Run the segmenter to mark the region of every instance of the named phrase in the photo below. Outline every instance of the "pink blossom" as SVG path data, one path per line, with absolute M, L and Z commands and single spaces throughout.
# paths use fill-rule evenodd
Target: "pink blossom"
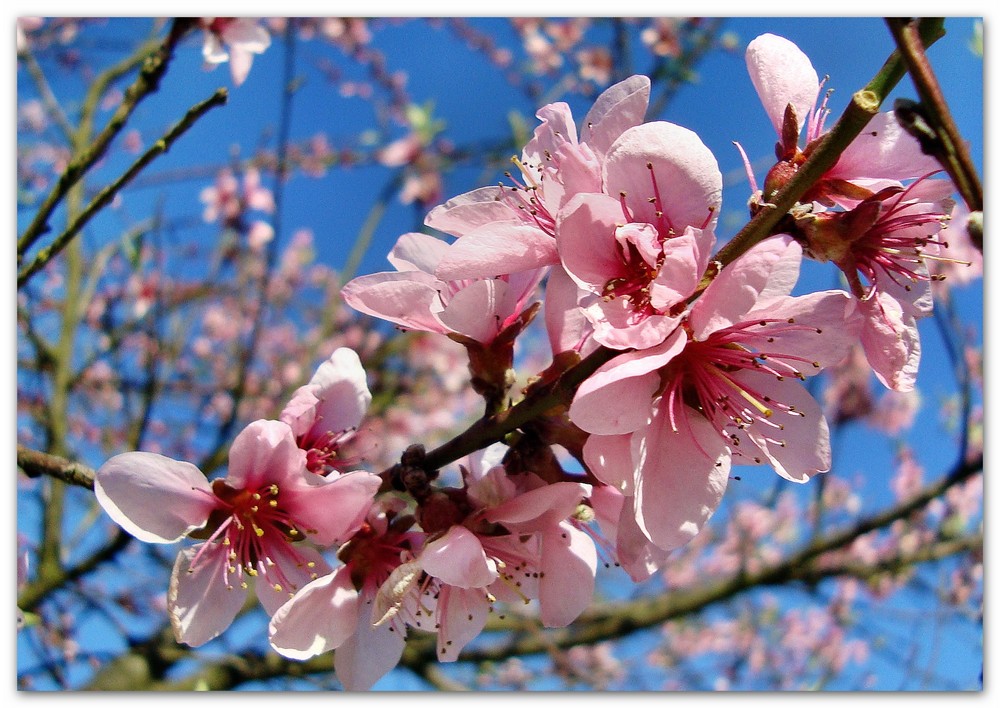
M 433 275 L 437 266 L 448 247 L 443 241 L 427 234 L 411 233 L 402 235 L 388 256 L 398 272 L 379 273 L 356 278 L 343 287 L 342 293 L 346 302 L 358 311 L 393 322 L 405 328 L 446 334 L 455 333 L 487 345 L 525 311 L 544 272 L 540 270 L 524 271 L 494 278 L 444 281 Z
M 554 238 L 556 213 L 578 192 L 603 192 L 601 164 L 611 145 L 628 129 L 641 123 L 648 103 L 650 84 L 645 76 L 634 76 L 608 88 L 599 96 L 583 121 L 579 136 L 568 105 L 560 102 L 543 106 L 536 114 L 541 121 L 519 159 L 513 158 L 520 174 L 516 177 L 508 173 L 513 186 L 486 187 L 458 196 L 433 209 L 425 220 L 426 225 L 460 238 L 444 255 L 437 267 L 437 275 L 444 279 L 486 277 L 555 265 L 559 260 Z
M 229 61 L 234 84 L 238 86 L 244 82 L 251 68 L 254 55 L 263 53 L 270 45 L 270 36 L 265 28 L 254 18 L 203 18 L 199 21 L 205 32 L 202 54 L 207 64 L 213 66 Z
M 779 138 L 776 150 L 778 161 L 768 174 L 763 187 L 763 198 L 765 202 L 798 170 L 824 133 L 824 122 L 829 112 L 825 100 L 817 106 L 822 85 L 809 59 L 793 42 L 772 34 L 764 34 L 751 41 L 746 50 L 746 62 L 751 80 Z M 883 112 L 874 117 L 865 129 L 843 152 L 836 163 L 803 197 L 803 202 L 815 201 L 830 206 L 836 203 L 848 205 L 854 204 L 886 186 L 933 172 L 939 167 L 933 158 L 922 153 L 918 142 L 901 128 L 892 112 Z M 805 129 L 805 148 L 799 149 L 797 141 Z M 756 185 L 751 175 L 751 183 L 756 191 Z
M 565 627 L 591 602 L 597 561 L 596 549 L 590 536 L 569 521 L 588 492 L 588 486 L 570 482 L 546 484 L 530 473 L 509 477 L 501 464 L 491 465 L 500 447 L 496 445 L 465 467 L 466 503 L 472 509 L 460 524 L 447 526 L 443 533 L 429 540 L 416 560 L 422 569 L 441 584 L 437 598 L 438 626 L 437 654 L 440 661 L 455 661 L 462 648 L 482 630 L 491 604 L 496 601 L 525 602 L 538 598 L 542 623 L 549 627 Z M 421 522 L 426 530 L 434 523 L 422 517 Z
M 647 348 L 663 341 L 676 325 L 684 300 L 694 292 L 705 270 L 714 241 L 713 229 L 721 199 L 721 176 L 714 156 L 693 132 L 670 123 L 656 122 L 630 128 L 622 133 L 609 148 L 603 165 L 603 182 L 608 194 L 577 194 L 557 215 L 556 240 L 563 267 L 579 288 L 576 299 L 593 328 L 594 341 L 612 348 Z M 555 291 L 562 310 L 550 306 L 546 320 L 550 328 L 571 329 L 560 320 L 578 317 L 571 295 Z M 565 335 L 551 335 L 553 342 L 565 346 Z M 555 278 L 549 288 L 561 287 Z
M 219 219 L 226 226 L 240 229 L 244 213 L 248 210 L 254 210 L 271 213 L 275 210 L 272 192 L 261 185 L 260 174 L 256 168 L 250 168 L 244 173 L 242 191 L 236 177 L 230 169 L 226 168 L 218 173 L 214 185 L 204 188 L 198 197 L 205 206 L 202 218 L 207 222 L 213 222 Z
M 645 350 L 626 353 L 605 364 L 580 386 L 570 409 L 570 419 L 591 435 L 584 447 L 585 459 L 601 462 L 591 468 L 595 475 L 632 497 L 637 522 L 650 540 L 667 550 L 681 546 L 694 536 L 716 508 L 726 487 L 732 456 L 746 464 L 770 464 L 785 479 L 801 482 L 830 467 L 829 428 L 820 408 L 799 381 L 840 360 L 853 342 L 860 322 L 846 293 L 832 290 L 793 298 L 789 294 L 797 279 L 802 248 L 789 236 L 771 237 L 725 268 L 693 305 L 678 328 L 661 344 Z M 628 444 L 630 458 L 620 454 Z
M 307 472 L 306 453 L 298 448 L 291 429 L 283 422 L 260 420 L 251 424 L 235 438 L 230 449 L 228 476 L 209 482 L 195 465 L 147 452 L 130 452 L 115 456 L 102 465 L 95 475 L 95 496 L 108 515 L 124 529 L 146 543 L 172 543 L 189 534 L 207 541 L 180 551 L 171 577 L 168 604 L 177 640 L 197 647 L 226 629 L 243 605 L 250 580 L 259 576 L 256 593 L 270 615 L 298 588 L 329 568 L 317 551 L 299 541 L 308 540 L 318 546 L 328 546 L 349 537 L 360 525 L 381 483 L 378 477 L 362 471 L 328 479 Z
M 959 200 L 953 208 L 947 228 L 940 233 L 940 238 L 946 245 L 945 253 L 949 258 L 929 260 L 928 265 L 931 273 L 958 285 L 966 285 L 983 276 L 983 254 L 972 242 L 967 229 L 970 214 L 964 202 Z
M 369 511 L 366 521 L 342 547 L 337 556 L 345 563 L 332 572 L 307 584 L 273 614 L 269 627 L 270 644 L 283 656 L 300 660 L 336 649 L 334 665 L 337 676 L 346 689 L 352 691 L 366 690 L 397 664 L 404 648 L 407 622 L 419 627 L 426 616 L 428 600 L 414 582 L 416 571 L 409 562 L 422 543 L 423 533 L 410 530 L 414 517 L 400 513 L 405 505 L 398 499 L 377 502 Z M 396 601 L 387 613 L 376 607 L 377 592 L 387 583 L 391 585 L 384 591 Z
M 870 364 L 878 377 L 887 387 L 900 391 L 912 390 L 919 363 L 920 343 L 915 320 L 930 313 L 932 308 L 931 279 L 926 260 L 941 258 L 942 243 L 939 234 L 954 202 L 947 197 L 953 189 L 949 181 L 921 179 L 907 187 L 890 186 L 863 200 L 855 208 L 845 211 L 824 211 L 795 219 L 807 239 L 807 253 L 818 260 L 833 262 L 845 275 L 852 294 L 858 298 L 867 317 L 862 343 Z
M 364 369 L 356 352 L 344 347 L 336 349 L 328 360 L 322 363 L 308 383 L 296 390 L 278 418 L 290 426 L 300 449 L 306 451 L 306 466 L 311 471 L 321 475 L 334 471 L 343 472 L 357 461 L 343 455 L 343 446 L 351 440 L 363 420 L 371 400 Z

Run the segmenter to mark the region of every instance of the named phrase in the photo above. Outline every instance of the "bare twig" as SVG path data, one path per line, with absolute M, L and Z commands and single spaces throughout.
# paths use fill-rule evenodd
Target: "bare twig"
M 66 196 L 70 190 L 103 155 L 141 101 L 156 91 L 172 57 L 176 44 L 193 25 L 193 20 L 179 20 L 174 21 L 167 38 L 152 51 L 145 44 L 136 55 L 127 59 L 92 85 L 89 97 L 96 101 L 95 90 L 108 82 L 132 69 L 137 63 L 142 62 L 142 68 L 134 83 L 127 89 L 123 100 L 102 132 L 85 147 L 80 147 L 39 209 L 34 218 L 19 239 L 17 249 L 19 266 L 27 251 L 49 228 L 49 220 L 56 208 Z
M 172 144 L 192 126 L 195 122 L 212 108 L 226 103 L 228 95 L 227 89 L 220 88 L 209 98 L 192 107 L 179 122 L 172 127 L 117 179 L 98 193 L 90 203 L 54 241 L 39 252 L 33 261 L 18 273 L 18 289 L 26 284 L 31 277 L 40 270 L 68 244 L 94 216 L 110 203 L 117 193 L 151 162 L 157 157 L 168 151 Z
M 842 153 L 877 113 L 881 104 L 905 73 L 899 51 L 895 51 L 865 88 L 855 93 L 841 117 L 790 180 L 773 196 L 766 196 L 771 205 L 761 210 L 714 256 L 722 265 L 726 265 L 772 234 L 773 230 L 787 213 L 816 181 L 828 170 L 834 166 Z M 928 45 L 944 34 L 940 22 L 925 21 L 921 25 L 920 32 Z M 702 288 L 707 286 L 708 282 L 702 282 Z
M 94 470 L 87 466 L 56 455 L 47 454 L 18 444 L 17 453 L 17 465 L 30 477 L 38 477 L 45 475 L 58 479 L 72 485 L 93 489 Z
M 922 146 L 937 158 L 949 175 L 971 211 L 983 211 L 983 196 L 982 185 L 967 145 L 961 136 L 925 52 L 925 45 L 918 30 L 917 21 L 907 18 L 886 18 L 886 22 L 894 38 L 920 98 L 921 115 L 928 123 L 935 136 L 930 145 L 922 140 Z M 982 240 L 974 243 L 981 252 Z

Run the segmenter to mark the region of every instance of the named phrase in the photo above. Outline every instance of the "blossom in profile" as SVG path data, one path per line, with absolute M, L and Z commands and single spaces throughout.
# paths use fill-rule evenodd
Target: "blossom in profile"
M 233 82 L 238 86 L 242 84 L 250 71 L 255 54 L 262 54 L 270 45 L 270 35 L 256 18 L 201 18 L 200 25 L 205 30 L 202 51 L 205 62 L 212 67 L 229 61 Z
M 307 452 L 306 463 L 309 470 L 318 474 L 347 471 L 359 461 L 345 451 L 345 447 L 354 437 L 367 411 L 371 398 L 364 369 L 356 352 L 345 346 L 334 351 L 328 360 L 322 363 L 308 383 L 296 390 L 278 418 L 289 425 L 300 448 Z
M 807 253 L 817 260 L 833 262 L 843 273 L 850 291 L 858 300 L 867 320 L 861 339 L 868 360 L 878 379 L 891 390 L 904 391 L 913 390 L 920 359 L 920 341 L 915 319 L 929 315 L 933 306 L 931 282 L 934 278 L 928 266 L 929 262 L 950 260 L 943 230 L 953 208 L 952 186 L 949 181 L 923 178 L 907 186 L 888 186 L 862 201 L 852 209 L 811 213 L 797 218 L 795 222 L 805 236 Z
M 128 452 L 109 459 L 95 474 L 95 494 L 104 511 L 121 527 L 143 542 L 172 543 L 188 535 L 206 540 L 180 552 L 174 565 L 168 596 L 168 608 L 177 640 L 193 646 L 203 645 L 227 628 L 243 605 L 251 581 L 265 610 L 271 614 L 304 584 L 330 569 L 314 546 L 325 547 L 349 538 L 361 525 L 381 482 L 377 476 L 362 471 L 326 479 L 307 470 L 306 453 L 297 446 L 292 430 L 284 422 L 260 420 L 250 424 L 235 438 L 230 449 L 228 475 L 210 482 L 195 465 L 149 452 Z
M 800 296 L 789 295 L 798 277 L 801 248 L 790 236 L 777 236 L 764 241 L 722 270 L 686 314 L 681 325 L 661 344 L 645 350 L 624 353 L 601 367 L 579 387 L 569 412 L 572 422 L 591 434 L 583 451 L 597 477 L 631 495 L 637 523 L 652 542 L 668 551 L 689 541 L 710 517 L 724 493 L 731 463 L 770 464 L 780 476 L 799 483 L 830 468 L 829 428 L 821 409 L 800 381 L 841 360 L 856 340 L 860 324 L 854 301 L 843 291 L 829 291 Z
M 436 268 L 448 246 L 441 240 L 428 234 L 408 233 L 400 237 L 388 258 L 397 270 L 358 277 L 346 284 L 342 291 L 345 301 L 356 310 L 394 323 L 404 328 L 444 334 L 457 334 L 488 345 L 527 309 L 538 284 L 545 273 L 539 269 L 480 279 L 442 280 L 435 275 Z
M 763 192 L 754 198 L 765 202 L 792 177 L 825 134 L 825 120 L 829 113 L 825 99 L 819 101 L 823 86 L 809 58 L 791 41 L 773 34 L 763 34 L 750 42 L 746 51 L 746 62 L 751 81 L 778 136 L 775 150 L 777 161 L 765 178 Z M 857 138 L 846 148 L 837 161 L 803 197 L 802 202 L 817 202 L 826 206 L 855 204 L 886 186 L 922 176 L 939 168 L 935 159 L 923 153 L 917 140 L 904 131 L 892 112 L 883 112 L 876 115 Z M 757 191 L 756 182 L 751 174 L 751 186 Z M 804 147 L 799 147 L 800 135 L 804 138 Z

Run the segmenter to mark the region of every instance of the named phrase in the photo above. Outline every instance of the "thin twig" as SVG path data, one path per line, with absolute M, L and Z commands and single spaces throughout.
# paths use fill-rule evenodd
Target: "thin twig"
M 152 161 L 167 151 L 177 139 L 193 126 L 195 122 L 211 109 L 226 103 L 229 94 L 225 88 L 220 88 L 212 96 L 189 109 L 183 118 L 171 128 L 158 140 L 116 180 L 101 190 L 87 206 L 53 242 L 39 252 L 33 261 L 18 273 L 18 289 L 24 286 L 32 276 L 40 270 L 60 252 L 82 229 L 91 219 L 112 201 L 116 194 Z
M 29 225 L 19 239 L 17 249 L 19 265 L 27 251 L 49 228 L 49 219 L 70 190 L 105 153 L 141 101 L 156 91 L 173 55 L 174 48 L 181 38 L 193 25 L 193 20 L 177 19 L 173 24 L 167 38 L 152 53 L 144 46 L 137 55 L 129 58 L 108 72 L 92 85 L 87 97 L 97 99 L 94 95 L 96 89 L 133 68 L 138 62 L 142 62 L 142 68 L 134 83 L 126 90 L 123 100 L 105 127 L 95 139 L 75 154 Z
M 773 230 L 800 198 L 831 168 L 835 165 L 841 154 L 877 113 L 882 103 L 904 74 L 903 64 L 898 51 L 894 51 L 876 75 L 865 88 L 855 93 L 841 117 L 790 180 L 773 197 L 766 196 L 770 205 L 762 209 L 716 254 L 715 259 L 725 266 L 772 234 Z M 942 35 L 939 22 L 928 21 L 921 26 L 921 33 L 928 45 Z M 702 289 L 709 283 L 703 281 Z
M 94 470 L 87 466 L 56 455 L 46 453 L 18 444 L 17 451 L 17 465 L 30 477 L 38 477 L 45 475 L 61 480 L 69 484 L 90 489 L 94 489 Z
M 972 160 L 967 144 L 959 132 L 929 61 L 915 21 L 907 18 L 886 18 L 886 22 L 894 38 L 921 100 L 922 113 L 939 140 L 940 149 L 933 153 L 946 170 L 971 211 L 983 211 L 983 194 L 981 181 Z M 982 242 L 976 246 L 982 251 Z

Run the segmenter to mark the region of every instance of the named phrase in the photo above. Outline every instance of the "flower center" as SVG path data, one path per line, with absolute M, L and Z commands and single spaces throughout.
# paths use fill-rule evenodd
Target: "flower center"
M 716 430 L 731 443 L 737 440 L 727 429 L 734 426 L 742 431 L 753 424 L 777 432 L 783 430 L 785 426 L 773 418 L 776 413 L 803 415 L 793 406 L 774 400 L 738 374 L 744 371 L 770 374 L 780 381 L 788 377 L 803 379 L 802 365 L 819 370 L 820 363 L 786 353 L 772 346 L 782 335 L 797 332 L 822 333 L 819 328 L 797 323 L 793 318 L 785 319 L 762 319 L 738 324 L 713 332 L 704 341 L 691 340 L 680 354 L 666 366 L 661 375 L 664 381 L 661 400 L 665 402 L 672 430 L 679 431 L 680 422 L 686 418 L 681 406 L 696 410 L 713 424 Z
M 555 236 L 555 218 L 546 207 L 542 196 L 541 183 L 544 176 L 542 165 L 525 164 L 515 156 L 510 159 L 518 168 L 524 182 L 520 181 L 510 172 L 505 172 L 505 176 L 510 180 L 513 186 L 499 184 L 504 196 L 503 199 L 521 215 L 522 220 L 537 227 L 550 236 Z M 552 160 L 551 154 L 546 153 L 547 159 Z
M 292 548 L 289 542 L 303 539 L 310 530 L 301 531 L 282 508 L 278 498 L 280 490 L 277 483 L 254 489 L 235 489 L 227 485 L 223 479 L 217 479 L 212 484 L 212 491 L 223 504 L 209 518 L 207 528 L 212 529 L 211 535 L 191 561 L 188 572 L 193 572 L 220 544 L 227 550 L 226 585 L 231 588 L 233 579 L 237 577 L 242 588 L 249 587 L 244 576 L 255 577 L 262 575 L 275 590 L 293 592 L 296 588 L 277 564 L 278 559 L 284 560 L 290 556 L 301 566 L 313 568 L 315 563 L 307 560 Z

